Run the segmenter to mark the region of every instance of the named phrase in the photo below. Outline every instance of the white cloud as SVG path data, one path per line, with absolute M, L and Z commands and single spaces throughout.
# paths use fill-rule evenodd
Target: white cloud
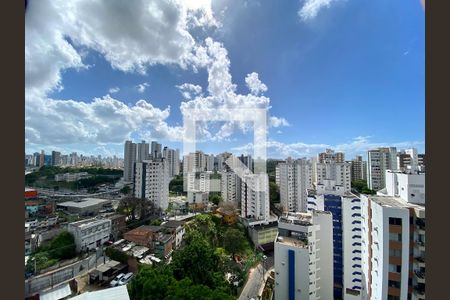
M 419 141 L 408 141 L 388 143 L 378 142 L 373 142 L 370 137 L 359 136 L 348 142 L 345 142 L 333 145 L 329 144 L 310 144 L 301 142 L 291 143 L 285 143 L 273 140 L 269 140 L 267 143 L 267 157 L 274 158 L 284 159 L 290 156 L 295 158 L 304 157 L 312 157 L 328 148 L 345 153 L 346 159 L 349 160 L 353 158 L 357 155 L 366 155 L 368 150 L 380 147 L 390 146 L 400 149 L 415 147 L 419 149 L 419 151 L 424 148 L 424 143 Z M 253 143 L 249 143 L 235 148 L 231 150 L 245 153 L 252 153 L 253 149 Z
M 36 98 L 29 102 L 25 109 L 26 120 L 25 133 L 28 143 L 44 145 L 90 143 L 94 144 L 109 143 L 119 143 L 130 137 L 131 132 L 142 138 L 164 138 L 180 142 L 182 135 L 182 127 L 170 127 L 166 121 L 170 113 L 170 107 L 163 109 L 156 108 L 146 100 L 139 100 L 134 106 L 129 106 L 119 100 L 108 95 L 101 98 L 96 98 L 89 103 L 71 100 L 60 100 Z
M 113 87 L 111 88 L 110 88 L 108 92 L 111 94 L 112 94 L 116 93 L 120 91 L 120 88 L 118 87 Z
M 136 86 L 136 87 L 139 93 L 144 93 L 146 89 L 149 85 L 149 84 L 145 82 L 143 83 Z
M 314 19 L 318 14 L 320 10 L 330 7 L 332 3 L 338 1 L 336 0 L 302 0 L 303 4 L 300 8 L 298 12 L 298 14 L 303 21 L 306 21 Z
M 205 96 L 198 96 L 193 99 L 189 99 L 181 103 L 180 109 L 183 114 L 188 113 L 187 109 L 195 109 L 207 111 L 211 113 L 210 120 L 218 118 L 216 110 L 221 109 L 269 109 L 270 98 L 256 94 L 258 93 L 240 94 L 236 93 L 236 86 L 232 81 L 232 77 L 230 73 L 230 62 L 227 51 L 222 44 L 209 38 L 206 38 L 204 44 L 198 46 L 189 60 L 192 64 L 198 68 L 206 68 L 208 72 L 208 86 L 207 90 L 208 94 Z M 214 137 L 214 140 L 219 140 L 229 138 L 236 130 L 240 130 L 245 133 L 249 128 L 250 124 L 247 122 L 227 122 L 219 129 L 219 133 L 207 135 Z M 259 87 L 266 86 L 258 80 L 258 73 L 252 73 L 250 77 L 259 81 Z M 203 128 L 203 132 L 207 132 L 207 124 L 198 123 Z M 227 116 L 220 116 L 225 118 Z
M 210 1 L 187 1 L 175 0 L 171 1 L 141 0 L 131 1 L 111 0 L 107 1 L 95 0 L 63 1 L 59 0 L 30 1 L 27 9 L 25 21 L 25 67 L 26 89 L 44 94 L 52 90 L 61 88 L 61 71 L 70 68 L 86 68 L 82 61 L 82 47 L 100 52 L 113 68 L 128 72 L 136 71 L 144 73 L 147 67 L 156 64 L 177 64 L 183 67 L 188 66 L 186 61 L 195 45 L 195 40 L 187 29 L 197 26 L 217 26 L 218 22 L 214 19 Z M 193 14 L 198 20 L 197 24 L 191 24 Z
M 185 84 L 175 86 L 179 89 L 179 90 L 185 99 L 189 100 L 197 96 L 203 95 L 202 94 L 202 88 L 200 85 L 196 85 L 187 83 L 183 83 Z
M 258 73 L 254 72 L 249 74 L 248 74 L 245 79 L 246 84 L 252 94 L 257 95 L 261 93 L 266 92 L 268 89 L 266 85 L 259 80 L 259 76 Z
M 274 116 L 270 116 L 272 117 L 269 117 L 269 126 L 272 127 L 276 128 L 284 126 L 290 126 L 289 122 L 284 118 L 279 118 Z
M 51 90 L 63 88 L 61 75 L 64 70 L 72 68 L 87 68 L 83 61 L 86 52 L 94 50 L 103 55 L 113 68 L 127 72 L 145 73 L 148 67 L 156 64 L 177 65 L 183 68 L 192 67 L 194 71 L 205 68 L 208 73 L 208 85 L 204 95 L 201 86 L 185 84 L 178 86 L 186 100 L 180 104 L 181 113 L 188 108 L 212 109 L 223 108 L 269 108 L 270 99 L 260 94 L 267 91 L 267 86 L 260 81 L 257 73 L 251 73 L 245 78 L 251 94 L 238 94 L 230 72 L 230 62 L 227 51 L 222 44 L 208 37 L 201 43 L 195 41 L 189 30 L 194 27 L 220 26 L 213 16 L 210 1 L 169 1 L 137 0 L 130 3 L 117 0 L 104 1 L 96 0 L 65 1 L 59 0 L 43 0 L 31 2 L 27 10 L 26 23 L 26 143 L 58 144 L 67 143 L 113 143 L 122 141 L 133 133 L 143 136 L 180 140 L 182 129 L 178 126 L 170 126 L 166 121 L 170 111 L 169 107 L 163 110 L 152 106 L 147 100 L 141 100 L 134 105 L 127 104 L 127 99 L 115 99 L 107 95 L 90 102 L 82 102 L 73 100 L 53 99 L 46 97 Z M 226 139 L 236 130 L 247 131 L 250 125 L 242 122 L 238 124 L 224 124 L 216 136 L 210 133 L 206 124 L 200 124 L 199 137 L 210 139 Z M 143 83 L 136 87 L 141 94 L 150 85 Z M 287 120 L 277 118 L 274 124 L 280 126 L 287 124 Z M 116 90 L 111 88 L 110 95 Z

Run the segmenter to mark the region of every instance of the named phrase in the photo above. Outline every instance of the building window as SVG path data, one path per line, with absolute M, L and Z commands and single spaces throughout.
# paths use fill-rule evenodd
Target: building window
M 394 218 L 390 217 L 389 220 L 389 224 L 394 225 L 402 225 L 402 219 L 400 218 Z
M 400 233 L 389 233 L 389 240 L 394 241 L 401 241 L 402 239 L 402 234 Z
M 394 288 L 396 288 L 400 289 L 401 287 L 401 282 L 398 281 L 388 280 L 388 286 Z

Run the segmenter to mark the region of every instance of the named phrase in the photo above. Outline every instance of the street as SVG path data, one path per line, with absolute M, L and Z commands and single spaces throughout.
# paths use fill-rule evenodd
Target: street
M 255 267 L 250 270 L 248 279 L 246 284 L 240 295 L 239 300 L 258 299 L 258 296 L 263 287 L 264 283 L 265 283 L 263 279 L 268 270 L 272 269 L 274 262 L 273 251 L 266 253 L 266 259 Z

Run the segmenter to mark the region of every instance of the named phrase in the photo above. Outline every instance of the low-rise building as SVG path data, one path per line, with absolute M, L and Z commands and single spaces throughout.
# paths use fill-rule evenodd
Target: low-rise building
M 68 225 L 68 231 L 73 234 L 75 241 L 76 245 L 76 249 L 78 252 L 82 251 L 86 251 L 100 247 L 104 243 L 109 240 L 110 235 L 111 231 L 111 220 L 107 219 L 101 219 L 91 218 L 93 219 L 88 219 L 70 223 Z
M 139 245 L 147 247 L 152 251 L 154 251 L 156 256 L 163 258 L 169 258 L 172 252 L 172 248 L 173 238 L 172 234 L 165 233 L 164 228 L 160 226 L 143 225 L 139 227 L 129 231 L 124 234 L 124 239 Z
M 106 217 L 111 220 L 111 239 L 114 241 L 118 240 L 122 236 L 126 229 L 126 216 L 124 215 L 119 214 L 116 214 Z
M 90 177 L 90 175 L 86 172 L 81 172 L 77 173 L 71 173 L 55 174 L 55 181 L 59 182 L 61 181 L 70 182 L 74 182 L 80 179 Z
M 111 208 L 111 200 L 102 199 L 94 198 L 83 198 L 85 199 L 64 202 L 56 204 L 58 208 L 70 214 L 85 215 L 93 215 L 99 213 L 100 210 Z
M 177 249 L 181 246 L 185 232 L 184 221 L 180 221 L 170 220 L 166 222 L 161 225 L 168 230 L 175 238 L 174 239 L 175 245 L 175 249 Z

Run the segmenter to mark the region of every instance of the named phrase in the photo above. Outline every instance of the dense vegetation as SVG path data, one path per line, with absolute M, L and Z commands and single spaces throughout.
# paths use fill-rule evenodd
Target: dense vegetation
M 209 195 L 209 202 L 211 202 L 216 205 L 220 205 L 219 204 L 222 200 L 222 198 L 220 192 L 210 192 Z
M 56 166 L 43 166 L 38 170 L 29 174 L 25 175 L 25 185 L 29 186 L 38 185 L 45 187 L 53 188 L 58 191 L 60 187 L 67 188 L 74 190 L 82 188 L 86 188 L 91 191 L 96 191 L 95 187 L 101 184 L 117 182 L 123 174 L 123 170 L 88 167 L 79 168 L 71 167 L 64 168 Z M 71 173 L 77 173 L 79 172 L 86 172 L 93 177 L 81 179 L 75 182 L 55 182 L 54 179 L 56 174 Z
M 357 180 L 351 182 L 351 187 L 357 191 L 358 193 L 365 194 L 369 194 L 371 195 L 376 194 L 376 191 L 369 189 L 365 180 Z
M 232 260 L 231 255 L 237 254 L 254 255 L 249 242 L 244 234 L 245 230 L 241 224 L 230 226 L 223 224 L 220 218 L 210 215 L 198 215 L 192 223 L 187 224 L 185 239 L 185 246 L 173 253 L 172 263 L 168 265 L 150 266 L 141 266 L 139 272 L 129 285 L 130 299 L 235 299 L 232 295 L 237 295 L 237 287 L 225 279 L 225 273 L 233 274 L 233 280 L 241 287 L 245 280 L 246 269 Z
M 185 192 L 183 190 L 183 177 L 182 175 L 178 175 L 174 177 L 169 184 L 169 191 L 173 193 L 180 194 L 185 194 Z
M 36 271 L 40 272 L 39 271 L 47 268 L 55 264 L 60 260 L 65 259 L 70 259 L 76 256 L 76 247 L 73 235 L 66 231 L 64 231 L 54 238 L 47 244 L 37 248 L 30 256 L 26 265 L 26 272 L 33 272 L 36 264 Z
M 157 208 L 156 207 L 153 202 L 146 199 L 139 198 L 128 196 L 129 197 L 122 198 L 119 203 L 117 210 L 118 213 L 123 214 L 127 216 L 129 221 L 140 220 L 147 220 L 151 216 L 156 216 L 161 214 L 161 209 Z

